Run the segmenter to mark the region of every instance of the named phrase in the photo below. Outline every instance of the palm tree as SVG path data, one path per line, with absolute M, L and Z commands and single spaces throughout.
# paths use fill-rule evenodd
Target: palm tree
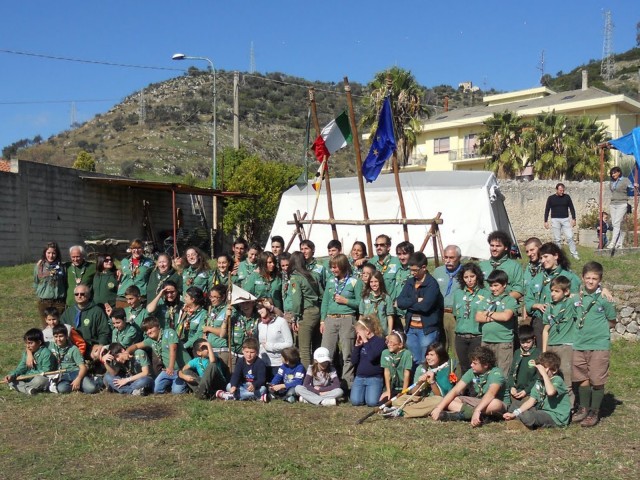
M 567 174 L 567 179 L 574 180 L 598 180 L 600 173 L 600 159 L 598 146 L 610 139 L 605 126 L 599 122 L 594 118 L 584 116 L 570 122 L 569 131 L 569 135 L 567 141 L 567 157 L 568 161 Z M 609 167 L 609 152 L 605 149 L 605 172 Z
M 405 166 L 416 143 L 417 135 L 421 129 L 420 119 L 429 117 L 429 108 L 422 103 L 424 93 L 423 89 L 417 82 L 411 72 L 398 67 L 393 67 L 389 70 L 377 73 L 372 81 L 368 84 L 369 96 L 364 98 L 363 103 L 365 112 L 361 118 L 360 124 L 364 127 L 370 127 L 371 134 L 373 135 L 377 127 L 378 116 L 384 99 L 387 94 L 387 76 L 391 77 L 391 86 L 390 90 L 392 114 L 394 122 L 394 128 L 400 163 Z
M 523 136 L 523 144 L 528 154 L 527 164 L 534 166 L 537 177 L 544 179 L 561 179 L 566 173 L 568 165 L 566 155 L 566 147 L 565 143 L 568 125 L 567 118 L 552 111 L 539 114 L 533 119 L 525 130 Z
M 486 163 L 486 168 L 494 172 L 500 178 L 511 178 L 520 173 L 523 167 L 523 160 L 527 158 L 527 152 L 522 143 L 523 123 L 522 118 L 513 112 L 507 111 L 495 114 L 484 122 L 486 128 L 479 136 L 479 154 L 490 157 Z

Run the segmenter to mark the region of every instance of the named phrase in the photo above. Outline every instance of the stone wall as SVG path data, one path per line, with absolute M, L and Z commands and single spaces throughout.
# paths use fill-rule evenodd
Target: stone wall
M 611 331 L 611 336 L 612 340 L 617 340 L 622 338 L 635 341 L 640 340 L 640 288 L 635 286 L 623 285 L 611 285 L 611 289 L 616 302 L 617 320 L 615 327 Z
M 554 193 L 557 180 L 537 180 L 526 182 L 511 180 L 503 180 L 499 182 L 501 191 L 505 197 L 505 205 L 517 239 L 521 242 L 532 236 L 538 237 L 544 242 L 553 240 L 551 230 L 544 230 L 544 211 L 547 198 Z M 571 196 L 575 208 L 578 222 L 582 216 L 594 208 L 599 208 L 599 182 L 586 181 L 581 182 L 565 181 L 566 194 Z M 604 186 L 604 206 L 606 211 L 609 205 L 610 197 L 607 182 Z M 591 245 L 591 239 L 582 239 L 581 243 Z M 578 241 L 578 229 L 574 228 L 574 238 Z

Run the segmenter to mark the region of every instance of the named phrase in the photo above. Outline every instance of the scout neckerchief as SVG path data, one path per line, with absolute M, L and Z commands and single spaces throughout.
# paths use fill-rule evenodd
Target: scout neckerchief
M 197 307 L 195 311 L 189 311 L 183 308 L 183 311 L 180 318 L 180 321 L 176 329 L 176 334 L 177 332 L 179 338 L 187 338 L 189 334 L 190 327 L 192 320 L 202 309 L 201 307 Z
M 84 275 L 86 271 L 87 267 L 87 263 L 85 261 L 80 271 L 80 275 L 78 277 L 78 272 L 76 266 L 72 264 L 72 272 L 74 276 L 76 286 L 77 285 L 78 285 L 82 282 L 82 278 Z
M 379 258 L 376 262 L 376 269 L 380 271 L 384 275 L 388 269 L 390 264 L 391 256 L 390 254 L 387 254 L 381 262 Z
M 56 344 L 54 342 L 54 349 L 53 353 L 56 358 L 59 368 L 63 368 L 61 366 L 65 359 L 71 347 L 71 345 L 67 345 L 66 347 L 60 347 Z
M 167 323 L 169 328 L 175 329 L 175 316 L 180 307 L 179 301 L 177 301 L 170 305 L 165 303 L 167 307 L 165 318 L 165 323 Z
M 541 268 L 541 262 L 539 261 L 537 262 L 530 262 L 527 264 L 527 268 L 532 278 L 536 276 L 539 272 Z
M 473 384 L 474 392 L 477 398 L 479 398 L 482 396 L 482 392 L 488 380 L 489 371 L 479 375 L 474 375 Z
M 490 259 L 490 263 L 493 269 L 494 270 L 498 269 L 507 259 L 508 261 L 508 256 L 505 252 L 505 254 L 499 258 L 494 260 L 493 258 Z
M 535 388 L 538 393 L 540 399 L 537 404 L 537 408 L 541 410 L 543 407 L 544 402 L 547 396 L 546 387 L 545 389 L 544 382 L 543 382 L 539 380 L 535 383 L 534 389 Z M 558 375 L 554 375 L 549 378 L 551 382 L 553 378 L 557 376 Z
M 195 279 L 199 273 L 198 271 L 193 268 L 193 266 L 188 266 L 184 271 L 185 277 L 186 275 L 185 283 L 188 287 L 192 286 L 194 282 Z
M 404 382 L 404 378 L 401 379 L 397 370 L 397 369 L 402 357 L 402 353 L 406 350 L 403 348 L 396 353 L 390 352 L 391 367 L 389 368 L 391 376 L 390 381 L 390 386 L 392 390 L 394 390 L 394 385 L 398 385 L 401 387 L 395 389 L 396 390 L 401 389 Z
M 45 261 L 40 264 L 37 275 L 39 280 L 46 281 L 54 286 L 56 286 L 58 282 L 58 275 L 63 272 L 61 263 L 57 261 L 53 263 L 49 263 Z
M 125 324 L 125 326 L 122 331 L 119 330 L 114 328 L 113 332 L 115 333 L 114 343 L 118 343 L 122 344 L 122 339 L 123 341 L 125 337 L 125 333 L 127 329 L 132 328 L 130 324 Z
M 152 345 L 151 345 L 153 353 L 155 354 L 161 364 L 163 364 L 162 353 L 162 347 L 163 329 L 160 329 L 158 339 L 157 341 L 153 341 Z M 165 367 L 164 364 L 163 367 Z
M 494 298 L 493 296 L 489 298 L 488 306 L 486 312 L 488 313 L 495 312 L 497 311 L 497 307 L 501 300 L 507 296 L 507 295 L 508 294 L 504 293 L 499 296 Z
M 452 288 L 453 282 L 455 278 L 461 269 L 463 264 L 459 264 L 457 268 L 452 272 L 448 272 L 450 271 L 445 267 L 445 271 L 449 278 L 449 279 L 445 296 L 448 296 L 450 293 Z
M 213 274 L 213 278 L 212 283 L 214 286 L 217 285 L 226 285 L 227 283 L 227 276 L 226 274 L 222 274 L 218 269 L 216 269 Z
M 350 274 L 347 274 L 342 282 L 340 282 L 339 278 L 335 276 L 335 289 L 334 302 L 335 300 L 335 296 L 337 296 L 341 295 L 347 284 L 350 278 Z
M 583 297 L 584 293 L 581 287 L 579 294 L 580 298 L 579 305 L 579 319 L 577 327 L 578 329 L 582 329 L 584 325 L 585 319 L 587 315 L 591 309 L 597 302 L 600 297 L 601 292 L 601 288 L 599 285 L 596 290 L 592 293 L 593 299 L 585 310 L 584 308 Z
M 155 271 L 156 277 L 158 282 L 155 293 L 157 295 L 164 287 L 164 283 L 174 272 L 175 271 L 171 268 L 164 274 L 160 273 L 156 267 Z
M 141 305 L 137 306 L 139 307 L 133 308 L 135 307 L 130 307 L 130 311 L 128 319 L 129 323 L 134 323 L 138 316 L 144 311 L 144 307 Z
M 472 288 L 466 287 L 465 286 L 463 300 L 465 303 L 464 318 L 467 319 L 470 317 L 471 311 L 471 304 L 480 289 L 477 285 Z
M 379 295 L 375 295 L 374 292 L 371 292 L 369 298 L 369 299 L 373 305 L 375 313 L 377 314 L 379 319 L 386 318 L 386 312 L 382 312 L 385 313 L 385 315 L 384 316 L 380 316 L 378 310 L 380 306 L 380 304 L 384 301 L 386 296 L 383 295 L 385 294 L 380 293 Z
M 136 258 L 132 256 L 130 259 L 130 263 L 131 275 L 134 280 L 137 275 L 138 275 L 140 266 L 141 264 L 142 257 Z
M 566 311 L 566 305 L 568 300 L 568 296 L 566 298 L 556 304 L 549 304 L 549 308 L 545 310 L 544 318 L 545 315 L 548 322 L 549 322 L 550 328 L 556 327 L 556 333 L 560 333 L 560 325 L 568 320 L 564 319 L 562 314 Z M 558 321 L 557 317 L 562 317 Z M 557 312 L 554 312 L 557 308 Z

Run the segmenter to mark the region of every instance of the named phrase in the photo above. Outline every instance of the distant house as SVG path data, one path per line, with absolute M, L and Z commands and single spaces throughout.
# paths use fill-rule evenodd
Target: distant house
M 526 118 L 542 113 L 551 111 L 568 116 L 591 116 L 603 123 L 613 139 L 625 134 L 640 124 L 640 103 L 624 95 L 611 94 L 595 88 L 589 88 L 583 75 L 583 87 L 578 90 L 557 93 L 546 87 L 541 87 L 484 97 L 482 105 L 442 112 L 435 114 L 427 121 L 423 123 L 421 131 L 417 137 L 417 144 L 408 163 L 426 171 L 474 170 L 483 170 L 487 157 L 479 155 L 477 148 L 478 134 L 484 130 L 483 122 L 495 113 L 500 113 L 508 110 Z

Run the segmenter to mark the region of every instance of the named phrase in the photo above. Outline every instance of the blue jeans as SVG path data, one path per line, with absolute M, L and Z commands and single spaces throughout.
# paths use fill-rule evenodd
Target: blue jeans
M 247 389 L 248 384 L 245 383 L 240 385 L 236 390 L 234 395 L 236 400 L 260 400 L 261 396 L 267 393 L 267 389 L 265 385 L 256 390 L 252 392 Z M 229 392 L 232 386 L 228 383 L 226 390 Z
M 428 346 L 440 339 L 440 332 L 437 330 L 425 335 L 422 328 L 410 328 L 407 332 L 407 338 L 406 345 L 413 356 L 414 365 L 418 365 L 424 362 Z
M 135 381 L 119 387 L 114 384 L 115 380 L 123 378 L 124 377 L 116 376 L 114 377 L 107 373 L 104 378 L 104 382 L 107 387 L 112 390 L 118 393 L 125 394 L 131 394 L 134 390 L 142 388 L 148 392 L 152 391 L 154 387 L 154 382 L 152 377 L 148 376 L 143 377 L 136 380 Z
M 71 372 L 62 374 L 60 379 L 57 384 L 57 389 L 58 393 L 62 394 L 71 393 L 72 391 L 71 383 L 76 379 L 79 374 L 79 370 Z M 95 382 L 86 376 L 82 379 L 81 387 L 81 391 L 88 394 L 92 394 L 96 393 L 100 390 L 100 386 L 95 384 Z
M 382 377 L 366 377 L 356 376 L 351 388 L 350 399 L 353 406 L 365 405 L 372 407 L 378 406 L 384 383 Z
M 168 375 L 164 369 L 155 379 L 154 389 L 154 393 L 159 394 L 165 393 L 170 388 L 172 394 L 182 394 L 187 393 L 188 387 L 185 381 L 178 377 L 178 371 L 176 370 L 172 376 Z

